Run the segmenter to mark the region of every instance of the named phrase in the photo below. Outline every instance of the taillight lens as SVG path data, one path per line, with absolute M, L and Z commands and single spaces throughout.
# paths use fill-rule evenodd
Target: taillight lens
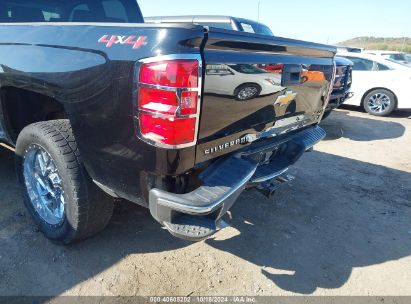
M 196 127 L 198 122 L 199 74 L 199 60 L 185 60 L 170 60 L 158 62 L 142 64 L 139 72 L 138 103 L 140 134 L 144 138 L 156 143 L 166 146 L 178 146 L 190 144 L 194 144 L 196 140 Z
M 155 141 L 170 145 L 178 145 L 186 143 L 189 143 L 194 141 L 196 122 L 196 118 L 177 119 L 160 117 L 156 117 L 150 114 L 140 113 L 140 124 L 141 132 L 143 136 L 152 140 Z
M 198 71 L 199 65 L 197 60 L 176 60 L 174 61 L 167 61 L 145 64 L 142 69 L 140 73 L 140 81 L 141 83 L 180 88 L 198 88 Z
M 140 110 L 149 111 L 153 112 L 171 115 L 175 115 L 179 105 L 178 98 L 176 92 L 172 91 L 168 91 L 157 89 L 145 87 L 139 87 L 139 102 Z

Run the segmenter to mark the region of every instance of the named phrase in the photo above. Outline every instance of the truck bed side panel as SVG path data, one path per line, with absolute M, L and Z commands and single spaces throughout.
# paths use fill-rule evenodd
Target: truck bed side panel
M 135 133 L 133 110 L 134 68 L 137 61 L 144 58 L 162 54 L 200 53 L 200 46 L 204 38 L 203 28 L 198 26 L 172 26 L 133 24 L 38 24 L 20 24 L 0 25 L 0 84 L 2 89 L 13 87 L 42 94 L 54 98 L 63 105 L 70 119 L 83 160 L 90 175 L 100 183 L 110 188 L 120 195 L 133 201 L 137 201 L 140 194 L 140 180 L 145 172 L 159 172 L 172 175 L 186 171 L 194 166 L 195 147 L 179 150 L 169 150 L 156 148 L 138 139 Z M 106 34 L 106 41 L 113 35 L 128 37 L 145 37 L 145 44 L 136 49 L 130 44 L 116 43 L 108 47 L 106 42 L 97 42 Z

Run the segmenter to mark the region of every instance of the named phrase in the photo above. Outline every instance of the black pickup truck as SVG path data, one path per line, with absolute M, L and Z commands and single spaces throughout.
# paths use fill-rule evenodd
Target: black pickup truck
M 195 241 L 207 238 L 218 230 L 223 217 L 245 188 L 271 189 L 276 181 L 284 181 L 283 173 L 308 150 L 325 136 L 325 132 L 318 126 L 328 102 L 334 78 L 335 47 L 275 37 L 211 28 L 190 24 L 145 24 L 136 0 L 104 0 L 40 1 L 6 0 L 0 2 L 0 138 L 16 153 L 16 171 L 21 182 L 27 207 L 43 233 L 56 243 L 67 244 L 89 237 L 104 228 L 109 221 L 113 210 L 113 197 L 125 199 L 149 208 L 153 217 L 175 236 Z M 262 64 L 280 64 L 283 68 L 282 75 L 273 75 L 257 67 Z M 301 75 L 308 72 L 324 75 L 318 79 L 310 79 Z M 246 98 L 236 99 L 239 90 L 243 90 Z

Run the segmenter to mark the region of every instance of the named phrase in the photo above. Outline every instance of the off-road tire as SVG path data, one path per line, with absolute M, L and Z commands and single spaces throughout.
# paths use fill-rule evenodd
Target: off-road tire
M 82 162 L 69 120 L 55 120 L 31 124 L 22 130 L 18 137 L 16 147 L 16 172 L 24 190 L 23 192 L 25 204 L 40 230 L 47 238 L 59 244 L 65 245 L 85 239 L 97 233 L 106 227 L 111 218 L 113 210 L 113 199 L 97 187 L 88 175 Z M 52 158 L 61 177 L 62 188 L 64 192 L 65 208 L 63 220 L 59 225 L 51 225 L 41 218 L 31 202 L 25 182 L 23 165 L 25 156 L 29 147 L 34 145 L 42 147 Z

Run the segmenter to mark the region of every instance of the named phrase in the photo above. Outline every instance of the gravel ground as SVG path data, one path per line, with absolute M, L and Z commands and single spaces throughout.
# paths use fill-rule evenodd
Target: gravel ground
M 351 108 L 335 112 L 322 124 L 329 136 L 290 170 L 297 179 L 282 188 L 269 200 L 254 190 L 245 192 L 233 208 L 227 222 L 232 226 L 218 233 L 213 239 L 193 244 L 173 238 L 152 219 L 147 210 L 129 203 L 120 203 L 108 228 L 96 237 L 70 247 L 59 247 L 46 240 L 37 230 L 24 208 L 13 167 L 13 155 L 6 150 L 0 149 L 0 295 L 145 295 L 285 295 L 304 294 L 329 295 L 411 295 L 411 124 L 410 113 L 396 113 L 392 118 L 375 118 Z

